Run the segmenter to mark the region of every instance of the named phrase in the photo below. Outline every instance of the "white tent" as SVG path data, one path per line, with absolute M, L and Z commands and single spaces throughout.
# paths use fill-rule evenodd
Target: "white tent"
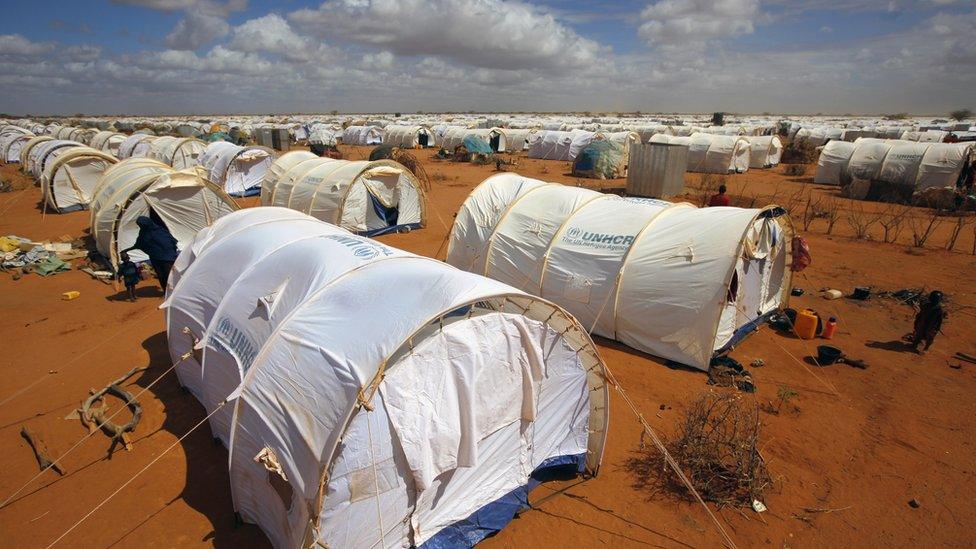
M 89 144 L 92 148 L 117 156 L 120 147 L 127 137 L 125 135 L 111 131 L 101 131 L 93 136 Z
M 60 213 L 87 208 L 99 179 L 108 168 L 118 162 L 114 156 L 86 146 L 74 146 L 55 149 L 47 158 L 40 181 L 43 198 L 47 206 Z
M 104 173 L 92 195 L 91 206 L 91 233 L 95 241 L 97 250 L 116 267 L 119 261 L 118 251 L 133 246 L 139 231 L 136 221 L 139 216 L 147 216 L 154 212 L 153 217 L 164 224 L 176 240 L 180 249 L 189 244 L 200 229 L 209 226 L 218 219 L 238 209 L 232 199 L 218 187 L 200 176 L 196 170 L 177 171 L 158 161 L 145 158 L 132 158 L 118 163 Z M 140 250 L 133 250 L 129 255 L 134 262 L 143 261 L 149 258 Z
M 457 267 L 494 278 L 562 305 L 591 331 L 643 351 L 683 364 L 706 370 L 715 351 L 727 347 L 751 331 L 760 318 L 786 304 L 789 297 L 792 226 L 783 209 L 697 208 L 689 204 L 605 195 L 592 190 L 547 183 L 509 173 L 489 177 L 472 192 L 457 215 L 450 238 L 447 261 Z
M 675 144 L 689 146 L 689 151 L 686 171 L 702 173 L 741 173 L 747 171 L 750 165 L 750 152 L 751 146 L 745 137 L 708 134 L 704 133 L 695 133 L 689 136 L 674 136 L 659 134 L 652 136 L 650 142 Z
M 954 143 L 922 142 L 868 138 L 859 138 L 853 143 L 842 146 L 829 143 L 821 153 L 815 182 L 838 185 L 845 184 L 853 179 L 873 181 L 914 188 L 916 192 L 932 187 L 954 188 L 963 169 L 970 158 L 973 148 L 973 143 Z
M 750 145 L 749 164 L 749 168 L 760 169 L 774 167 L 778 165 L 781 158 L 783 147 L 780 139 L 776 136 L 743 136 L 742 138 L 748 141 Z
M 0 136 L 0 161 L 6 164 L 19 162 L 21 152 L 24 145 L 36 136 L 29 132 L 24 133 L 20 132 L 10 132 Z
M 129 136 L 120 144 L 117 156 L 122 160 L 129 158 L 140 157 L 147 157 L 152 143 L 157 138 L 154 136 L 140 133 L 136 133 Z
M 424 227 L 426 223 L 426 198 L 418 180 L 407 168 L 392 160 L 366 161 L 349 161 L 318 157 L 308 151 L 294 151 L 281 156 L 272 166 L 262 183 L 261 197 L 262 205 L 289 207 L 357 233 L 372 235 Z
M 842 185 L 848 183 L 848 165 L 855 148 L 855 143 L 839 140 L 834 140 L 827 143 L 822 150 L 818 159 L 814 182 L 818 184 L 825 184 Z
M 533 129 L 523 129 L 505 128 L 507 150 L 510 152 L 515 152 L 527 150 L 532 143 L 542 138 L 542 134 L 539 130 Z
M 85 146 L 80 143 L 75 141 L 71 141 L 55 139 L 43 142 L 34 147 L 30 150 L 26 168 L 27 172 L 39 182 L 43 175 L 45 166 L 49 160 L 55 158 L 68 149 Z
M 196 165 L 199 157 L 207 147 L 206 143 L 196 138 L 190 137 L 185 138 L 181 137 L 163 136 L 153 140 L 150 145 L 147 156 L 153 159 L 161 161 L 178 170 L 185 169 Z
M 568 131 L 545 131 L 542 136 L 530 145 L 527 156 L 533 158 L 550 160 L 571 161 L 592 141 L 604 138 L 602 134 L 581 130 L 575 130 Z
M 21 171 L 29 174 L 29 166 L 31 155 L 35 148 L 50 141 L 54 141 L 54 138 L 48 135 L 37 135 L 39 136 L 33 137 L 23 144 L 21 148 L 19 161 Z
M 343 131 L 341 135 L 341 140 L 344 145 L 354 145 L 365 146 L 381 144 L 383 141 L 381 130 L 377 127 L 373 126 L 348 126 Z
M 419 125 L 389 125 L 384 128 L 383 141 L 384 144 L 402 148 L 427 147 L 431 147 L 435 146 L 435 139 L 433 134 L 430 129 Z
M 228 215 L 200 233 L 178 259 L 165 303 L 170 352 L 181 382 L 208 409 L 212 434 L 229 448 L 228 468 L 234 509 L 242 520 L 258 524 L 275 547 L 448 547 L 473 545 L 509 522 L 541 472 L 552 468 L 597 474 L 607 433 L 608 399 L 604 367 L 584 329 L 560 308 L 503 284 L 380 244 L 301 214 L 279 208 L 255 208 Z
M 198 160 L 200 166 L 207 170 L 210 181 L 222 187 L 224 191 L 233 196 L 249 196 L 260 193 L 262 181 L 275 158 L 274 150 L 255 145 L 241 146 L 224 141 L 217 141 L 209 144 Z

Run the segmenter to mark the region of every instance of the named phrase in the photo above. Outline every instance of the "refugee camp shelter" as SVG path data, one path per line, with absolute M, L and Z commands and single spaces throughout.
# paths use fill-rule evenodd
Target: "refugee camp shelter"
M 275 547 L 468 547 L 505 526 L 542 475 L 555 470 L 597 474 L 606 438 L 608 415 L 607 372 L 584 328 L 558 306 L 492 280 L 387 246 L 291 210 L 254 207 L 228 215 L 200 233 L 179 257 L 164 304 L 169 348 L 180 381 L 207 409 L 213 437 L 225 443 L 234 511 L 244 521 L 258 524 Z
M 391 146 L 403 148 L 411 148 L 420 147 L 424 148 L 436 146 L 434 135 L 429 128 L 418 125 L 389 125 L 384 128 L 383 143 Z
M 629 144 L 627 151 L 620 142 L 606 141 L 594 141 L 585 147 L 573 162 L 572 171 L 573 177 L 578 177 L 598 179 L 614 179 L 626 176 L 627 163 L 629 155 Z
M 870 181 L 880 184 L 906 188 L 909 194 L 933 187 L 955 188 L 963 169 L 971 160 L 974 143 L 957 143 L 923 142 L 869 138 L 859 138 L 849 146 L 840 146 L 827 143 L 818 160 L 818 168 L 815 182 L 825 184 L 844 185 L 855 179 Z
M 22 145 L 19 160 L 21 172 L 30 173 L 29 166 L 31 154 L 36 147 L 42 144 L 50 141 L 54 141 L 54 138 L 48 135 L 39 135 L 30 139 Z
M 373 126 L 360 126 L 352 125 L 345 128 L 341 135 L 341 140 L 344 145 L 356 145 L 365 146 L 383 143 L 383 136 L 380 128 Z
M 563 131 L 551 130 L 543 132 L 541 137 L 530 145 L 527 155 L 532 158 L 551 160 L 572 161 L 591 141 L 603 139 L 602 135 L 595 132 L 574 129 L 570 131 Z
M 148 134 L 138 133 L 134 133 L 126 138 L 120 145 L 117 156 L 121 160 L 136 157 L 147 157 L 152 143 L 157 137 Z
M 750 163 L 751 144 L 744 137 L 740 136 L 719 135 L 703 133 L 695 133 L 689 136 L 674 136 L 663 134 L 657 134 L 651 137 L 650 143 L 660 143 L 684 145 L 689 147 L 688 159 L 686 172 L 725 174 L 730 173 L 742 173 L 748 170 Z
M 262 183 L 261 197 L 262 205 L 288 207 L 360 234 L 375 235 L 424 227 L 426 223 L 426 197 L 417 178 L 404 166 L 392 160 L 364 161 L 352 161 L 321 158 L 307 151 L 293 151 L 278 158 L 269 170 Z
M 62 213 L 87 208 L 91 200 L 98 181 L 108 168 L 118 162 L 114 156 L 86 146 L 76 146 L 56 148 L 46 159 L 40 181 L 45 208 Z
M 154 139 L 150 145 L 147 156 L 165 163 L 177 170 L 185 169 L 197 165 L 199 157 L 207 147 L 207 143 L 194 137 L 182 137 L 162 136 Z
M 210 181 L 221 187 L 231 196 L 250 196 L 260 193 L 262 181 L 276 156 L 272 149 L 255 145 L 241 146 L 224 141 L 211 142 L 198 159 L 199 164 L 208 172 Z
M 93 148 L 113 155 L 117 157 L 120 147 L 125 140 L 126 136 L 117 132 L 109 131 L 101 131 L 93 136 L 89 144 Z
M 28 131 L 16 131 L 12 130 L 0 134 L 0 161 L 6 164 L 19 162 L 21 152 L 25 144 L 36 136 Z
M 36 180 L 40 181 L 44 171 L 45 166 L 49 159 L 55 157 L 66 149 L 77 147 L 84 147 L 80 142 L 56 139 L 39 143 L 30 149 L 26 164 L 23 166 L 30 175 Z
M 119 262 L 119 251 L 133 245 L 139 232 L 136 221 L 139 216 L 148 216 L 166 227 L 177 241 L 179 250 L 188 245 L 200 230 L 211 225 L 218 219 L 238 209 L 237 205 L 221 188 L 202 177 L 193 169 L 178 171 L 159 161 L 146 158 L 131 158 L 114 165 L 103 174 L 93 192 L 91 202 L 91 233 L 95 241 L 97 250 L 116 268 Z M 129 253 L 132 260 L 137 262 L 149 259 L 142 250 L 134 250 Z
M 782 143 L 778 136 L 742 136 L 750 144 L 749 164 L 749 168 L 754 169 L 761 169 L 775 167 L 780 163 L 783 147 Z
M 458 212 L 449 240 L 447 260 L 452 265 L 502 281 L 563 306 L 591 332 L 678 363 L 706 370 L 714 353 L 745 337 L 764 316 L 786 305 L 791 288 L 790 274 L 792 225 L 783 209 L 697 208 L 689 204 L 624 197 L 530 179 L 510 172 L 489 177 L 472 192 Z

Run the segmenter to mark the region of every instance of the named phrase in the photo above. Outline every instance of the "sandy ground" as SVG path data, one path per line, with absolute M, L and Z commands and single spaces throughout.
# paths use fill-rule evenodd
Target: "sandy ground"
M 766 366 L 751 369 L 759 391 L 745 397 L 762 404 L 774 400 L 782 385 L 799 393 L 778 415 L 762 412 L 764 453 L 776 482 L 764 499 L 769 511 L 760 515 L 749 509 L 722 508 L 717 514 L 738 546 L 972 546 L 976 541 L 976 478 L 974 470 L 976 363 L 950 368 L 955 350 L 976 354 L 972 325 L 976 300 L 967 281 L 976 264 L 969 232 L 961 236 L 955 253 L 942 249 L 949 226 L 941 226 L 926 250 L 890 243 L 854 239 L 842 220 L 829 237 L 819 219 L 806 234 L 813 249 L 814 264 L 794 281 L 808 292 L 791 303 L 840 318 L 835 344 L 871 365 L 866 371 L 842 365 L 819 368 L 804 363 L 816 345 L 762 328 L 731 353 L 744 365 L 762 357 Z M 8 547 L 47 546 L 140 471 L 148 467 L 63 539 L 60 545 L 78 547 L 268 546 L 260 530 L 252 525 L 235 527 L 224 450 L 213 443 L 206 425 L 181 438 L 204 417 L 203 409 L 169 374 L 138 398 L 145 409 L 131 452 L 121 451 L 107 459 L 108 438 L 95 434 L 64 458 L 64 478 L 50 470 L 28 484 L 0 512 L 0 536 Z M 24 424 L 40 435 L 53 455 L 61 455 L 87 433 L 76 420 L 63 419 L 89 394 L 135 366 L 149 366 L 127 383 L 130 391 L 140 391 L 169 367 L 159 290 L 146 281 L 135 304 L 120 300 L 115 289 L 76 271 L 45 278 L 30 274 L 19 280 L 0 272 L 0 442 L 0 502 L 37 475 L 35 458 L 18 432 Z M 722 544 L 715 528 L 699 505 L 645 488 L 633 460 L 642 456 L 639 424 L 614 393 L 609 437 L 600 475 L 546 500 L 484 544 L 489 547 L 626 546 L 698 547 Z M 597 340 L 604 359 L 654 428 L 670 434 L 683 408 L 708 387 L 704 373 L 666 368 L 659 361 L 606 340 Z M 444 238 L 461 202 L 495 167 L 427 161 L 430 151 L 419 152 L 433 180 L 428 228 L 380 240 L 422 255 L 444 257 Z M 848 292 L 861 284 L 889 290 L 920 286 L 945 289 L 951 296 L 951 316 L 933 350 L 920 358 L 898 341 L 911 327 L 911 308 L 889 299 L 825 301 L 816 291 L 827 286 Z M 17 234 L 38 240 L 87 234 L 89 213 L 41 214 L 38 188 L 0 194 L 0 234 Z M 826 197 L 837 190 L 812 186 L 808 177 L 786 177 L 777 168 L 729 177 L 731 194 L 759 195 L 758 205 L 806 188 Z M 577 185 L 567 163 L 521 159 L 517 171 L 529 176 Z M 535 502 L 568 485 L 557 483 L 540 487 L 530 495 Z M 4 166 L 0 175 L 25 183 L 14 167 Z M 60 301 L 61 292 L 80 290 L 77 300 Z M 367 150 L 346 148 L 349 158 L 363 158 Z

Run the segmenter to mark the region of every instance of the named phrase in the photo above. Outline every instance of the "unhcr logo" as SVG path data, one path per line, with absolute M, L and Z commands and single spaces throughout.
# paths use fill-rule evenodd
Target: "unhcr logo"
M 616 251 L 625 250 L 634 242 L 635 236 L 609 233 L 602 233 L 587 231 L 578 227 L 571 227 L 565 233 L 562 239 L 563 242 L 570 245 L 611 250 Z
M 345 246 L 358 258 L 365 260 L 376 258 L 380 255 L 389 256 L 394 253 L 391 249 L 368 239 L 343 235 L 328 235 L 326 238 L 337 242 Z

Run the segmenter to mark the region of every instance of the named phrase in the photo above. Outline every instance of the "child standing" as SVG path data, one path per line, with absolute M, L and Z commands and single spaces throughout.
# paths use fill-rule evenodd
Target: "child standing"
M 140 277 L 138 267 L 130 259 L 128 254 L 124 252 L 121 255 L 121 262 L 118 269 L 117 278 L 123 280 L 129 296 L 129 301 L 136 301 L 135 289 Z

